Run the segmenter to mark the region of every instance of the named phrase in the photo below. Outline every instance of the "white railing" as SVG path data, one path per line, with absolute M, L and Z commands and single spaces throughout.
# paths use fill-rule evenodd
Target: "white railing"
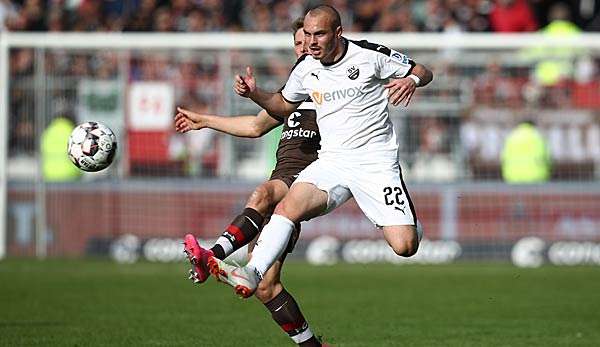
M 134 49 L 139 48 L 152 49 L 176 48 L 197 49 L 290 49 L 290 34 L 284 33 L 273 34 L 269 33 L 139 33 L 23 33 L 2 32 L 0 35 L 8 47 L 59 48 L 115 48 Z M 349 32 L 344 35 L 352 39 L 364 39 L 393 47 L 402 47 L 408 49 L 429 49 L 436 50 L 449 48 L 468 49 L 515 49 L 536 46 L 565 46 L 577 48 L 600 49 L 600 35 L 587 33 L 569 37 L 552 37 L 542 34 L 510 34 L 464 33 L 439 34 L 435 33 L 363 33 Z

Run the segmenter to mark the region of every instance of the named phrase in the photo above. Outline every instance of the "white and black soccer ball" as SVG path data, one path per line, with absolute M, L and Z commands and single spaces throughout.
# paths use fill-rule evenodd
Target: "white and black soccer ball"
M 109 166 L 114 159 L 117 148 L 116 137 L 112 130 L 102 123 L 89 121 L 81 124 L 75 127 L 70 136 L 68 142 L 67 152 L 70 159 L 76 166 L 82 170 L 90 172 L 94 172 L 102 170 Z

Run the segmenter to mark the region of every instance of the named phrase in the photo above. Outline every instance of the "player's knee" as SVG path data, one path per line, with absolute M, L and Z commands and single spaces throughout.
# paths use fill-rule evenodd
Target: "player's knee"
M 393 249 L 395 253 L 399 256 L 406 257 L 410 257 L 416 253 L 417 249 L 417 247 L 415 247 L 411 244 L 410 243 L 406 243 L 406 244 L 392 246 Z
M 290 204 L 285 198 L 280 202 L 278 203 L 274 210 L 274 214 L 277 214 L 285 217 L 289 219 L 291 219 L 293 210 L 293 204 Z M 289 209 L 292 208 L 292 210 Z
M 409 257 L 413 256 L 417 252 L 419 244 L 418 240 L 415 235 L 415 237 L 407 237 L 402 239 L 395 243 L 391 244 L 393 251 L 398 255 L 404 257 Z
M 254 295 L 258 298 L 261 302 L 266 303 L 272 300 L 277 294 L 277 289 L 280 282 L 274 282 L 263 280 L 258 285 Z
M 263 186 L 258 186 L 251 195 L 248 201 L 247 206 L 255 209 L 260 213 L 265 213 L 273 203 L 272 195 L 270 193 L 268 189 Z

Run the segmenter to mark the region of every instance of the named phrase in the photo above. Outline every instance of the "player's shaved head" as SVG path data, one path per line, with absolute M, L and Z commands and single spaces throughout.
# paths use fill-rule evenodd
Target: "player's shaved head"
M 331 28 L 334 32 L 338 27 L 341 27 L 341 18 L 339 13 L 334 7 L 327 5 L 320 5 L 313 8 L 308 11 L 307 16 L 324 16 L 327 20 L 331 26 Z
M 341 22 L 339 14 L 335 8 L 327 5 L 320 5 L 310 10 L 306 15 L 304 19 L 304 39 L 308 49 L 308 53 L 314 58 L 322 62 L 327 63 L 334 61 L 336 57 L 343 55 L 344 49 L 344 45 L 342 35 L 343 30 L 341 26 Z

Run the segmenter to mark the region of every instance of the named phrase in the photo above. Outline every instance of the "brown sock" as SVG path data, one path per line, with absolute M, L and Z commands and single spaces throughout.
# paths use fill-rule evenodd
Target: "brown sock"
M 222 237 L 226 238 L 231 244 L 233 248 L 227 255 L 222 245 L 216 244 L 211 248 L 215 257 L 222 260 L 230 254 L 247 244 L 257 235 L 262 227 L 264 217 L 257 211 L 251 208 L 245 208 L 243 212 L 235 218 L 222 234 Z
M 275 298 L 264 304 L 271 313 L 274 320 L 290 337 L 294 342 L 301 346 L 321 346 L 320 342 L 319 342 L 310 330 L 308 324 L 303 316 L 297 303 L 293 297 L 284 288 Z

